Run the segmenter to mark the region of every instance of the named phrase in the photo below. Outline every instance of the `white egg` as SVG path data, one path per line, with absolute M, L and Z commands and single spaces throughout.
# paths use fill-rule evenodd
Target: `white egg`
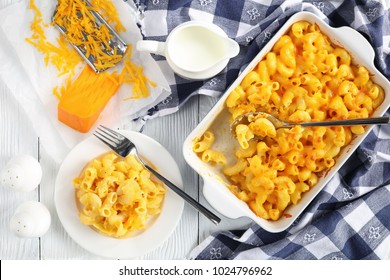
M 14 190 L 27 192 L 34 190 L 38 186 L 41 181 L 42 177 L 42 170 L 41 166 L 37 160 L 33 157 L 29 155 L 21 155 L 15 157 L 8 162 L 5 167 L 1 170 L 0 175 L 0 183 Z
M 16 210 L 14 215 L 10 221 L 10 229 L 13 233 L 19 237 L 28 238 L 40 237 L 46 233 L 50 226 L 51 222 L 51 215 L 46 206 L 39 202 L 35 201 L 29 201 L 20 205 Z

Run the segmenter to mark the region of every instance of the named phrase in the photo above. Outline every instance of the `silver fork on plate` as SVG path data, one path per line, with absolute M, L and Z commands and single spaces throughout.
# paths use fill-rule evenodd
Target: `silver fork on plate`
M 94 135 L 100 140 L 108 146 L 116 153 L 121 156 L 124 157 L 130 154 L 135 155 L 144 166 L 147 169 L 155 176 L 192 206 L 209 219 L 215 224 L 217 224 L 222 220 L 191 197 L 181 189 L 175 185 L 151 167 L 139 156 L 137 149 L 133 142 L 121 134 L 115 131 L 104 126 L 100 125 L 95 132 Z

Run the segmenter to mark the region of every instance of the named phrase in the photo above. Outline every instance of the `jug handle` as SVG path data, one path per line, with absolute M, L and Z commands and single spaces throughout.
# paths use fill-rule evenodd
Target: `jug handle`
M 136 49 L 139 51 L 144 51 L 160 55 L 165 56 L 165 44 L 166 43 L 157 41 L 149 40 L 140 40 L 142 41 L 138 41 L 136 45 Z

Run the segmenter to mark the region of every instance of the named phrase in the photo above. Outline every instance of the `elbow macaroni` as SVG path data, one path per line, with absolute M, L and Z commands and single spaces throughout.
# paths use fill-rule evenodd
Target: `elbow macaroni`
M 233 120 L 240 115 L 256 111 L 267 112 L 282 120 L 295 123 L 336 119 L 368 118 L 384 99 L 383 89 L 372 81 L 366 67 L 352 64 L 350 54 L 344 49 L 331 43 L 327 36 L 321 33 L 317 25 L 304 21 L 294 23 L 287 33 L 278 40 L 270 52 L 258 63 L 257 67 L 246 75 L 239 86 L 227 97 L 226 104 Z M 229 189 L 240 199 L 246 202 L 255 214 L 265 219 L 278 220 L 284 213 L 289 205 L 298 203 L 303 193 L 313 188 L 326 170 L 332 167 L 342 148 L 349 144 L 356 134 L 361 134 L 365 132 L 364 126 L 340 127 L 311 127 L 303 128 L 298 125 L 292 128 L 281 128 L 277 130 L 264 118 L 254 118 L 248 125 L 237 125 L 236 132 L 239 148 L 235 153 L 236 161 L 222 169 L 231 183 Z M 213 135 L 211 131 L 206 131 L 204 138 L 208 138 Z
M 139 230 L 145 227 L 149 217 L 160 213 L 163 199 L 165 195 L 165 189 L 161 183 L 152 179 L 149 173 L 138 160 L 135 156 L 130 155 L 123 159 L 118 158 L 114 153 L 108 153 L 100 158 L 96 159 L 89 163 L 80 177 L 73 180 L 73 183 L 76 190 L 76 196 L 81 206 L 80 217 L 80 221 L 97 229 L 102 233 L 112 237 L 123 238 L 127 237 L 134 231 Z
M 211 163 L 213 164 L 217 163 L 219 165 L 225 165 L 227 161 L 225 155 L 220 152 L 210 149 L 213 143 L 215 138 L 214 133 L 210 131 L 206 131 L 202 136 L 202 137 L 195 139 L 192 147 L 194 152 L 195 152 L 201 157 L 202 161 Z

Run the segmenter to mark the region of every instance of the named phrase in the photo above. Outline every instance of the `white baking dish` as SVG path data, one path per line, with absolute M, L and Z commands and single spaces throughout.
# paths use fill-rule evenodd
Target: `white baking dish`
M 231 158 L 228 157 L 228 163 L 233 163 L 233 149 L 237 146 L 236 141 L 231 136 L 228 122 L 230 115 L 226 110 L 225 101 L 231 91 L 239 85 L 242 80 L 262 59 L 272 48 L 276 41 L 297 21 L 304 20 L 318 25 L 322 33 L 326 34 L 333 43 L 343 47 L 352 55 L 352 63 L 365 66 L 372 75 L 373 81 L 382 87 L 385 93 L 385 98 L 383 102 L 375 111 L 373 116 L 382 116 L 390 106 L 390 82 L 374 67 L 374 53 L 373 49 L 366 39 L 356 31 L 348 27 L 332 28 L 317 16 L 308 12 L 299 12 L 291 17 L 244 70 L 212 109 L 187 138 L 184 143 L 183 150 L 184 156 L 187 162 L 204 180 L 203 194 L 212 207 L 225 216 L 233 219 L 245 216 L 250 218 L 267 231 L 272 232 L 279 232 L 288 228 L 335 174 L 372 129 L 372 126 L 367 128 L 365 133 L 355 138 L 348 146 L 344 148 L 336 163 L 325 176 L 321 178 L 316 186 L 302 196 L 302 200 L 296 205 L 291 205 L 287 210 L 291 217 L 282 217 L 277 221 L 265 220 L 255 215 L 246 204 L 229 191 L 226 186 L 230 183 L 221 171 L 203 162 L 192 150 L 193 141 L 196 137 L 200 137 L 206 130 L 211 129 L 215 134 L 216 141 L 213 146 L 217 150 L 224 152 L 226 156 L 232 154 Z

